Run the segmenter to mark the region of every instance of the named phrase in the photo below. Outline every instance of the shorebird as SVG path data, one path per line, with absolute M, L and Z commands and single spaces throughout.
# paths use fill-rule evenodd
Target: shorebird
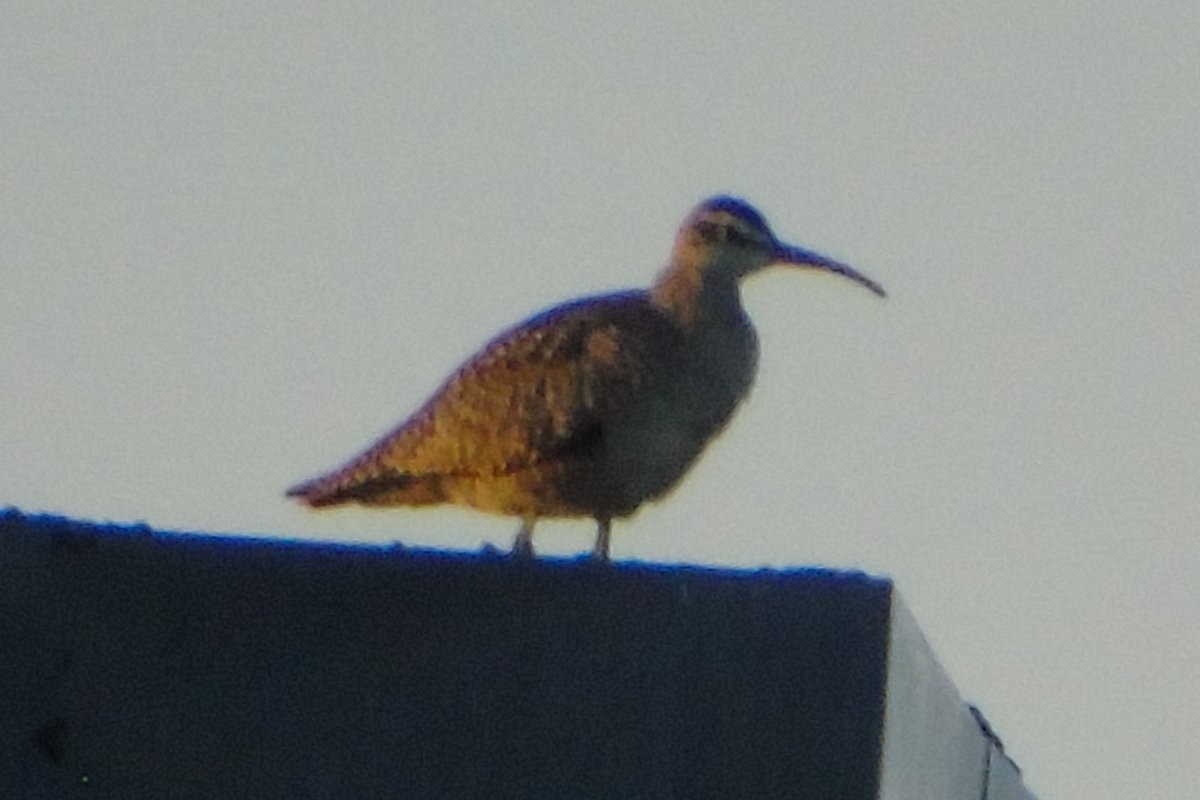
M 678 231 L 669 261 L 649 289 L 588 297 L 553 307 L 500 334 L 450 376 L 415 413 L 344 466 L 287 490 L 314 508 L 357 502 L 368 506 L 416 506 L 450 503 L 521 519 L 513 554 L 532 557 L 532 528 L 540 518 L 591 517 L 598 523 L 593 556 L 608 560 L 612 520 L 631 516 L 643 503 L 663 497 L 682 478 L 710 440 L 723 429 L 753 383 L 758 354 L 757 337 L 740 301 L 740 280 L 773 264 L 821 270 L 847 277 L 883 297 L 883 287 L 844 263 L 778 240 L 757 210 L 738 198 L 718 195 L 694 207 Z

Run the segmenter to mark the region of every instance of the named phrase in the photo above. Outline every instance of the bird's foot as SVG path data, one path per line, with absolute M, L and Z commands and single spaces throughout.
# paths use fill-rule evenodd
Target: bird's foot
M 610 548 L 611 519 L 601 517 L 597 519 L 598 525 L 596 542 L 591 552 L 591 559 L 593 563 L 602 564 L 608 564 L 610 560 L 609 552 Z
M 532 542 L 528 540 L 518 538 L 514 543 L 509 555 L 514 559 L 524 561 L 531 561 L 536 559 L 536 554 L 532 546 Z
M 524 522 L 516 535 L 511 552 L 511 556 L 515 559 L 520 560 L 533 560 L 536 556 L 532 542 L 532 536 L 533 524 L 528 521 Z

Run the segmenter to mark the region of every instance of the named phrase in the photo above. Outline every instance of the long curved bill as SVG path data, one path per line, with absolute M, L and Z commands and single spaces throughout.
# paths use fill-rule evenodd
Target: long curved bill
M 775 263 L 803 268 L 811 268 L 823 270 L 843 276 L 864 286 L 881 297 L 887 297 L 886 292 L 880 284 L 846 264 L 827 257 L 819 253 L 795 246 L 780 243 L 776 248 Z

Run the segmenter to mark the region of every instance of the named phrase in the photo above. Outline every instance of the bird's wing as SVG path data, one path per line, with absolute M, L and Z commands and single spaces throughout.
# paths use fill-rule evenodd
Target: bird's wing
M 307 496 L 332 492 L 342 494 L 359 483 L 433 475 L 488 475 L 516 471 L 549 459 L 562 458 L 593 443 L 606 425 L 663 373 L 654 364 L 667 362 L 680 334 L 640 291 L 583 300 L 545 312 L 500 335 L 450 377 L 418 412 L 341 469 L 289 492 Z

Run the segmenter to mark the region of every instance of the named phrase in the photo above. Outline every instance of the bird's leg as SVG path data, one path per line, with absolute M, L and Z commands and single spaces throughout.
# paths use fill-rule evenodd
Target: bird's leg
M 610 538 L 611 526 L 611 518 L 607 517 L 597 517 L 598 526 L 596 542 L 592 554 L 592 558 L 601 562 L 605 562 L 609 561 Z
M 532 537 L 535 519 L 523 519 L 520 527 L 515 537 L 512 549 L 512 556 L 521 559 L 531 559 L 535 557 L 532 542 Z

